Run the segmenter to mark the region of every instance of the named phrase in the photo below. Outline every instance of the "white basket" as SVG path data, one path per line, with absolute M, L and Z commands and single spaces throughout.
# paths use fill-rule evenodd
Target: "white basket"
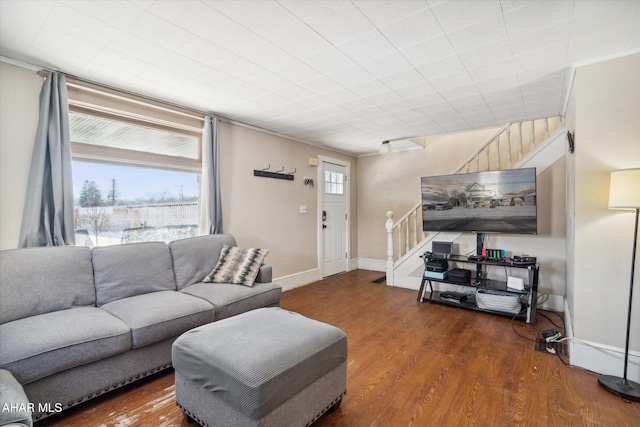
M 476 292 L 476 304 L 479 308 L 488 310 L 504 312 L 513 314 L 517 314 L 522 311 L 522 307 L 519 295 L 515 294 L 510 294 L 492 290 L 478 289 Z

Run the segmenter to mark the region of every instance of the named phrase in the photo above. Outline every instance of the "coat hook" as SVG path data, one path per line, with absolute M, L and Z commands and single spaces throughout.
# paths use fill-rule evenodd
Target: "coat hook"
M 294 171 L 287 173 L 288 175 L 292 175 L 296 173 L 297 172 L 297 168 L 295 168 Z
M 274 173 L 279 173 L 285 170 L 284 166 L 283 165 L 282 169 L 279 170 Z
M 267 168 L 261 169 L 262 171 L 266 171 L 270 169 L 270 163 Z

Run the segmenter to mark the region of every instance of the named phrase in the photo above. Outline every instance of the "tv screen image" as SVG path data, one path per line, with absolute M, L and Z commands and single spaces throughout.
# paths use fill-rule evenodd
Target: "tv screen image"
M 485 232 L 523 234 L 537 234 L 536 168 L 523 168 L 518 169 L 423 177 L 421 179 L 423 231 Z

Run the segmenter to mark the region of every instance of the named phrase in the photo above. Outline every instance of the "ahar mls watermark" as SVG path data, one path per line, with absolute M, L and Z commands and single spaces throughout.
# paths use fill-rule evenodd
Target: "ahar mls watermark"
M 0 412 L 4 413 L 11 412 L 36 412 L 37 407 L 37 412 L 56 413 L 62 412 L 63 408 L 63 404 L 58 402 L 59 403 L 52 403 L 48 402 L 44 403 L 36 403 L 37 404 L 30 402 L 26 403 L 4 403 L 1 408 Z

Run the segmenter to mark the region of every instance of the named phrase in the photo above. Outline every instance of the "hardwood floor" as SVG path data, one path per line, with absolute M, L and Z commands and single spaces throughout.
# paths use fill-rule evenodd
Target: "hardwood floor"
M 640 403 L 626 402 L 602 389 L 598 384 L 596 374 L 567 366 L 556 356 L 535 351 L 533 342 L 520 337 L 514 332 L 509 318 L 448 307 L 416 302 L 417 292 L 373 283 L 382 273 L 357 270 L 283 293 L 281 307 L 339 327 L 347 333 L 349 344 L 348 367 L 348 393 L 338 410 L 319 419 L 313 427 L 379 426 L 640 426 Z M 35 427 L 54 426 L 189 426 L 173 400 L 173 372 L 169 371 L 96 399 L 62 414 L 37 423 Z M 532 338 L 538 336 L 540 331 L 554 326 L 541 315 L 536 326 L 517 321 L 512 324 L 520 334 Z M 547 313 L 557 323 L 561 322 L 554 313 Z

